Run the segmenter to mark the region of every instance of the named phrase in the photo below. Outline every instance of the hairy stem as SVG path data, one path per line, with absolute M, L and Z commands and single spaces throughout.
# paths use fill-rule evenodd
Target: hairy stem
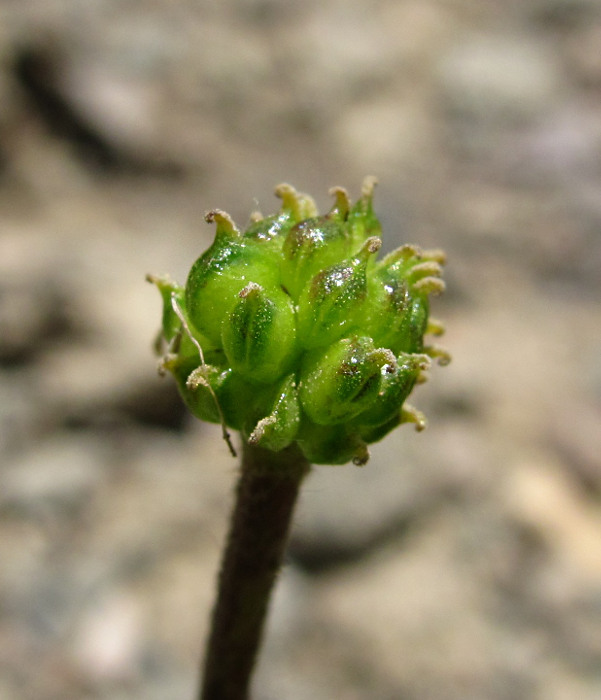
M 212 623 L 205 660 L 202 684 L 199 700 L 246 700 L 249 696 L 249 683 L 259 648 L 271 591 L 282 562 L 294 507 L 303 477 L 308 473 L 310 466 L 296 445 L 276 453 L 245 444 L 230 529 L 219 578 L 217 601 L 213 612 Z

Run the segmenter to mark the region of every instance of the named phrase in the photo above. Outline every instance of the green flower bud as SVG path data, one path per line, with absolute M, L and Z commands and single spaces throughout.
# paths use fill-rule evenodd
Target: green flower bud
M 308 353 L 301 371 L 300 397 L 303 408 L 308 417 L 314 422 L 321 425 L 330 425 L 347 421 L 370 407 L 377 398 L 382 388 L 383 376 L 396 370 L 396 358 L 389 350 L 382 348 L 376 349 L 370 337 L 353 337 L 341 340 L 325 349 Z
M 282 272 L 282 279 L 286 290 L 293 299 L 297 300 L 305 284 L 319 272 L 348 256 L 351 251 L 349 231 L 344 224 L 348 211 L 348 196 L 342 188 L 335 188 L 330 192 L 336 196 L 336 202 L 333 208 L 326 216 L 309 218 L 295 225 L 289 232 L 283 245 Z
M 199 365 L 190 370 L 191 365 L 188 363 L 179 368 L 166 367 L 175 375 L 186 402 L 192 413 L 197 417 L 212 423 L 220 423 L 224 421 L 228 427 L 241 431 L 245 437 L 255 435 L 255 443 L 273 450 L 281 449 L 291 442 L 297 432 L 300 412 L 293 375 L 275 387 L 265 385 L 261 386 L 248 382 L 229 367 L 224 368 L 213 365 Z M 257 437 L 262 430 L 262 441 Z
M 346 334 L 353 331 L 361 321 L 362 309 L 367 293 L 367 281 L 366 277 L 368 260 L 381 248 L 381 240 L 373 236 L 366 241 L 357 256 L 327 268 L 315 276 L 304 288 L 299 299 L 298 318 L 299 339 L 303 346 L 308 349 L 325 345 L 334 342 Z
M 296 436 L 300 425 L 301 414 L 295 377 L 293 374 L 287 377 L 279 388 L 277 395 L 269 415 L 259 420 L 247 439 L 249 443 L 275 451 L 279 451 L 292 443 Z
M 264 218 L 259 212 L 255 212 L 251 217 L 251 223 L 247 230 L 243 233 L 243 240 L 247 242 L 252 242 L 259 243 L 265 248 L 270 248 L 276 253 L 281 250 L 286 233 L 294 223 L 294 221 L 289 212 L 284 211 L 274 216 Z
M 294 187 L 286 183 L 278 185 L 275 189 L 275 193 L 282 201 L 282 211 L 289 212 L 292 218 L 296 222 L 301 221 L 316 216 L 318 212 L 315 202 L 312 197 L 304 193 L 297 192 Z
M 313 199 L 307 195 L 299 193 L 290 185 L 282 184 L 277 187 L 275 192 L 282 200 L 282 207 L 278 214 L 266 218 L 257 212 L 252 216 L 252 223 L 243 234 L 243 238 L 247 241 L 254 241 L 262 244 L 262 250 L 270 249 L 279 253 L 290 228 L 296 223 L 316 215 L 317 211 Z
M 167 342 L 171 341 L 181 330 L 181 321 L 174 309 L 171 300 L 174 295 L 177 303 L 182 304 L 183 302 L 185 290 L 174 282 L 167 276 L 146 275 L 146 279 L 157 286 L 161 295 L 163 301 L 162 334 L 164 338 Z
M 366 310 L 365 325 L 376 341 L 396 352 L 423 352 L 423 336 L 427 330 L 429 311 L 428 294 L 443 292 L 444 284 L 440 278 L 442 271 L 441 265 L 442 259 L 438 251 L 423 252 L 414 246 L 403 246 L 385 257 L 374 269 L 369 281 L 369 300 Z
M 222 327 L 223 347 L 231 368 L 249 381 L 264 383 L 273 382 L 283 375 L 288 367 L 296 349 L 296 332 L 294 308 L 290 297 L 280 290 L 276 289 L 267 294 L 261 286 L 251 282 L 238 293 L 239 301 L 230 313 Z
M 165 277 L 148 277 L 159 289 L 163 302 L 161 370 L 172 372 L 187 406 L 197 418 L 221 424 L 229 445 L 228 427 L 240 431 L 245 441 L 276 452 L 296 442 L 309 460 L 319 464 L 366 463 L 369 446 L 402 423 L 411 422 L 421 431 L 426 418 L 405 401 L 434 358 L 442 365 L 450 361 L 447 351 L 424 341 L 425 334 L 441 335 L 443 325 L 429 317 L 429 296 L 442 292 L 442 253 L 405 245 L 376 262 L 382 228 L 373 210 L 374 178 L 367 178 L 359 201 L 352 205 L 345 190 L 334 187 L 335 204 L 325 216 L 318 216 L 313 199 L 284 184 L 275 190 L 282 201 L 280 211 L 272 216 L 253 215 L 250 226 L 241 233 L 225 212 L 210 211 L 206 220 L 217 224 L 214 242 L 192 267 L 184 288 Z
M 352 250 L 358 250 L 366 239 L 371 236 L 381 237 L 382 231 L 380 222 L 373 209 L 373 194 L 376 183 L 376 179 L 372 177 L 367 177 L 364 181 L 362 189 L 362 195 L 355 205 L 350 209 L 348 217 L 348 226 L 351 238 Z
M 404 404 L 401 408 L 397 409 L 386 422 L 378 425 L 361 425 L 356 428 L 357 432 L 363 439 L 368 444 L 379 441 L 395 428 L 404 423 L 412 423 L 417 431 L 421 431 L 425 429 L 427 422 L 424 414 L 411 406 Z
M 358 466 L 366 464 L 369 458 L 369 452 L 367 444 L 358 431 L 345 424 L 330 426 L 317 425 L 310 422 L 304 422 L 298 435 L 297 441 L 309 461 L 315 464 L 324 464 L 337 465 L 347 463 L 351 461 Z
M 363 412 L 356 417 L 356 422 L 361 425 L 378 426 L 384 424 L 395 414 L 400 410 L 419 378 L 421 373 L 430 368 L 430 358 L 424 354 L 410 354 L 402 353 L 393 362 L 389 362 L 381 374 L 381 378 L 378 395 Z
M 196 362 L 198 357 L 198 342 L 208 351 L 214 350 L 214 344 L 210 343 L 203 335 L 197 332 L 194 339 L 189 333 L 184 332 L 184 325 L 189 325 L 185 315 L 185 290 L 174 282 L 167 276 L 161 276 L 147 275 L 146 280 L 156 285 L 160 292 L 163 300 L 163 308 L 162 329 L 156 343 L 157 354 L 161 354 L 163 346 L 167 343 L 167 357 L 171 360 L 177 358 L 183 361 L 191 358 L 191 362 Z M 161 363 L 161 371 L 166 369 Z
M 222 369 L 213 365 L 198 365 L 198 360 L 192 357 L 181 358 L 176 355 L 164 357 L 162 367 L 174 375 L 181 393 L 190 411 L 197 417 L 208 422 L 219 423 L 223 420 L 222 414 L 228 409 L 228 384 L 232 382 L 232 372 L 230 368 Z M 227 421 L 230 426 L 238 429 L 242 425 L 241 421 L 228 410 Z
M 196 262 L 190 271 L 186 285 L 185 300 L 190 320 L 195 328 L 216 344 L 220 343 L 223 319 L 235 306 L 240 290 L 251 282 L 270 288 L 279 286 L 279 271 L 273 250 L 262 246 L 251 239 L 245 241 L 228 215 L 216 210 L 208 213 L 206 217 L 208 222 L 217 221 L 216 237 L 213 244 Z

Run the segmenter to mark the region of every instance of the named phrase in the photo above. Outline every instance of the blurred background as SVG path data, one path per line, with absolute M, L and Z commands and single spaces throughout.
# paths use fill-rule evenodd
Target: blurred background
M 192 699 L 237 466 L 214 428 L 189 419 L 170 380 L 158 378 L 151 344 L 160 320 L 160 298 L 144 274 L 169 272 L 179 282 L 214 236 L 202 215 L 209 207 L 226 209 L 242 227 L 257 207 L 267 214 L 279 207 L 272 188 L 284 180 L 315 196 L 322 210 L 329 208 L 328 187 L 342 184 L 357 198 L 363 175 L 377 175 L 376 205 L 384 226 L 385 250 L 406 242 L 446 248 L 448 293 L 434 302 L 434 315 L 447 321 L 445 343 L 455 358 L 412 397 L 431 422 L 425 434 L 404 427 L 375 448 L 365 469 L 318 467 L 306 482 L 255 685 L 256 700 L 574 700 L 599 700 L 601 691 L 601 4 L 598 0 L 302 0 L 180 0 L 177 4 L 155 0 L 0 0 L 0 697 L 6 700 L 123 699 Z

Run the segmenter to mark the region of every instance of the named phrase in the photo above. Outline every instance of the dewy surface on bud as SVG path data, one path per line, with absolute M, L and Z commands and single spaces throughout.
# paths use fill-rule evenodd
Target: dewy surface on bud
M 282 202 L 280 211 L 267 218 L 255 213 L 248 228 L 242 233 L 224 211 L 212 210 L 205 218 L 216 225 L 215 241 L 193 266 L 183 287 L 165 277 L 147 277 L 159 288 L 163 301 L 161 370 L 171 372 L 188 407 L 197 418 L 222 424 L 226 436 L 228 428 L 239 430 L 247 443 L 277 452 L 296 442 L 310 462 L 326 464 L 365 463 L 369 456 L 367 445 L 380 439 L 401 423 L 412 422 L 418 430 L 426 425 L 422 414 L 405 403 L 415 384 L 425 379 L 432 360 L 444 365 L 451 359 L 446 351 L 423 340 L 427 334 L 440 335 L 444 326 L 429 315 L 430 297 L 445 290 L 441 277 L 445 256 L 440 250 L 424 251 L 406 244 L 377 261 L 382 227 L 373 210 L 374 178 L 366 178 L 360 199 L 353 205 L 342 187 L 330 190 L 336 202 L 328 213 L 319 217 L 313 199 L 284 184 L 275 189 Z

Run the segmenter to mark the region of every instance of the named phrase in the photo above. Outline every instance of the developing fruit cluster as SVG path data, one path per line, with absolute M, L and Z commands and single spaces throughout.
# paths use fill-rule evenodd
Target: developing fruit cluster
M 194 263 L 184 288 L 165 277 L 148 276 L 161 292 L 164 304 L 161 338 L 167 349 L 160 366 L 174 375 L 187 406 L 197 418 L 222 424 L 226 438 L 228 427 L 240 431 L 245 441 L 277 452 L 296 441 L 309 461 L 318 464 L 366 463 L 369 456 L 367 445 L 380 439 L 401 423 L 412 422 L 419 430 L 426 426 L 424 415 L 404 403 L 416 383 L 422 381 L 433 357 L 444 365 L 450 358 L 444 350 L 424 343 L 424 334 L 442 334 L 442 325 L 429 317 L 429 296 L 444 291 L 441 270 L 445 255 L 440 250 L 424 251 L 406 244 L 379 260 L 381 226 L 372 209 L 374 179 L 367 178 L 360 198 L 352 207 L 345 189 L 334 188 L 335 205 L 325 216 L 318 216 L 313 199 L 284 184 L 275 189 L 283 204 L 274 216 L 254 215 L 248 229 L 241 233 L 227 214 L 217 209 L 206 214 L 206 221 L 216 223 L 216 236 L 210 248 Z

